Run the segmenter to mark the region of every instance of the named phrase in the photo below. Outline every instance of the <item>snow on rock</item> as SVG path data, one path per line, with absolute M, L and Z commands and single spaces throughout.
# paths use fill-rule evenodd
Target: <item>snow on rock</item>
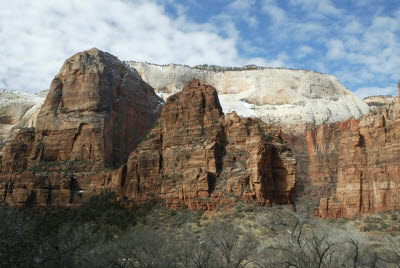
M 34 127 L 36 123 L 36 119 L 38 114 L 47 94 L 45 90 L 37 94 L 33 94 L 21 91 L 14 90 L 0 89 L 0 142 L 4 143 L 8 140 L 12 139 L 21 127 Z
M 369 106 L 341 84 L 335 76 L 304 70 L 296 70 L 276 68 L 259 68 L 255 70 L 227 71 L 221 71 L 203 70 L 182 65 L 171 64 L 163 66 L 131 61 L 125 63 L 137 70 L 141 77 L 154 88 L 157 94 L 164 99 L 182 89 L 185 83 L 196 77 L 203 83 L 213 85 L 218 91 L 221 104 L 225 113 L 235 111 L 242 116 L 258 117 L 267 122 L 283 125 L 318 124 L 344 121 L 352 117 L 360 120 L 369 112 Z

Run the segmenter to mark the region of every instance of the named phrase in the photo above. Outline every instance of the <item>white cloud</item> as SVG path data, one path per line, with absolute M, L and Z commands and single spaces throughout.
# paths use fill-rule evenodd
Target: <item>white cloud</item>
M 365 87 L 357 89 L 354 93 L 362 99 L 369 96 L 384 95 L 397 95 L 397 89 L 396 89 L 392 87 L 378 88 L 380 87 Z
M 4 65 L 0 69 L 0 87 L 36 91 L 48 88 L 52 79 L 62 65 L 65 59 L 80 51 L 94 47 L 107 51 L 117 56 L 122 60 L 130 60 L 145 61 L 157 63 L 179 63 L 192 65 L 204 63 L 223 65 L 243 65 L 254 62 L 265 66 L 266 60 L 259 58 L 251 58 L 241 57 L 238 53 L 237 46 L 238 42 L 234 26 L 222 37 L 219 29 L 209 23 L 197 24 L 187 19 L 184 15 L 184 8 L 179 9 L 177 18 L 170 18 L 161 5 L 153 1 L 87 0 L 68 0 L 60 1 L 42 0 L 38 1 L 26 0 L 11 1 L 0 0 L 0 42 L 2 46 L 0 53 L 0 62 Z
M 359 23 L 356 19 L 352 19 L 350 22 L 346 23 L 345 28 L 344 26 L 343 31 L 344 33 L 353 34 L 361 33 L 363 31 L 363 27 L 360 22 Z
M 308 12 L 314 17 L 321 17 L 321 15 L 332 16 L 340 16 L 342 13 L 342 11 L 334 6 L 334 4 L 329 0 L 291 0 L 288 2 L 292 5 L 297 6 Z
M 329 40 L 327 43 L 327 58 L 329 59 L 338 60 L 344 57 L 346 54 L 343 43 L 341 40 Z
M 264 0 L 262 3 L 262 8 L 271 18 L 273 23 L 276 24 L 282 24 L 287 23 L 288 17 L 287 19 L 287 15 L 284 9 L 280 8 L 275 0 Z
M 303 58 L 312 53 L 314 50 L 313 48 L 309 46 L 304 45 L 302 46 L 298 49 L 297 57 L 299 58 Z

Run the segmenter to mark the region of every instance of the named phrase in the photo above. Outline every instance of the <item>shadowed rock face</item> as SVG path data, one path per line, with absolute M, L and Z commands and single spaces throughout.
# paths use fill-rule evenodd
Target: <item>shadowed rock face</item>
M 121 168 L 117 183 L 120 187 L 119 195 L 132 203 L 141 203 L 155 197 L 163 198 L 169 207 L 176 208 L 184 204 L 193 209 L 214 209 L 218 204 L 235 202 L 236 197 L 247 201 L 257 201 L 262 204 L 277 203 L 290 203 L 294 189 L 296 163 L 289 150 L 281 141 L 279 130 L 269 128 L 260 120 L 239 118 L 235 113 L 223 115 L 215 87 L 200 84 L 198 80 L 194 79 L 186 85 L 183 90 L 169 98 L 156 125 L 147 137 L 131 155 L 126 165 Z
M 35 130 L 29 134 L 34 136 L 32 144 L 26 144 L 25 164 L 16 166 L 13 160 L 14 158 L 15 144 L 6 150 L 3 160 L 3 171 L 29 168 L 42 162 L 57 161 L 85 161 L 96 162 L 98 167 L 105 165 L 118 166 L 124 162 L 130 153 L 147 133 L 157 118 L 163 102 L 160 98 L 156 96 L 152 88 L 145 83 L 134 70 L 121 63 L 116 57 L 96 49 L 92 49 L 77 54 L 67 60 L 53 81 L 46 100 L 39 113 Z M 18 148 L 18 156 L 20 156 L 23 148 Z

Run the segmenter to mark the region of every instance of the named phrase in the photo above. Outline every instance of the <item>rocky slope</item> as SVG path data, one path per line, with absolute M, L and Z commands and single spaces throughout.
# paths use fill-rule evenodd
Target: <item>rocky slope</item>
M 297 129 L 293 125 L 305 126 L 307 124 L 314 124 L 318 125 L 323 123 L 342 122 L 350 118 L 360 119 L 368 113 L 370 107 L 343 86 L 334 76 L 303 70 L 264 68 L 253 70 L 231 71 L 221 71 L 203 70 L 181 65 L 173 65 L 161 66 L 137 62 L 127 62 L 127 64 L 136 69 L 144 80 L 154 88 L 158 95 L 164 98 L 182 89 L 184 84 L 192 78 L 196 78 L 204 83 L 212 85 L 217 89 L 224 113 L 235 111 L 241 116 L 248 116 L 261 118 L 265 123 L 273 122 L 281 126 L 291 126 L 292 131 Z M 303 132 L 305 128 L 299 128 Z
M 249 201 L 256 201 L 262 204 L 281 203 L 286 204 L 292 202 L 295 180 L 296 161 L 292 156 L 289 148 L 282 142 L 279 130 L 270 128 L 259 119 L 241 118 L 234 113 L 224 115 L 221 108 L 216 90 L 212 86 L 200 85 L 199 80 L 193 79 L 182 91 L 168 98 L 157 124 L 148 136 L 131 155 L 126 165 L 121 168 L 119 182 L 121 191 L 119 195 L 134 203 L 145 202 L 154 197 L 160 197 L 166 201 L 167 206 L 177 208 L 183 203 L 192 209 L 207 209 L 212 210 L 221 203 L 234 202 L 238 199 Z

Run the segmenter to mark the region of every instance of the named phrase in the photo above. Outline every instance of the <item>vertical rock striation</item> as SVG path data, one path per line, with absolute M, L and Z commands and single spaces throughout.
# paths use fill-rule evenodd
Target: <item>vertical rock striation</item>
M 17 141 L 22 146 L 25 142 L 17 137 L 10 149 L 6 151 L 3 163 L 3 171 L 11 171 L 29 168 L 42 162 L 57 161 L 84 161 L 97 162 L 99 166 L 118 166 L 126 160 L 129 154 L 147 133 L 157 118 L 163 101 L 156 96 L 152 88 L 145 83 L 135 71 L 123 64 L 114 56 L 96 49 L 92 49 L 77 54 L 67 60 L 53 81 L 47 97 L 39 113 L 35 129 L 30 131 L 29 135 L 33 135 L 33 142 L 26 145 L 24 164 L 15 166 L 13 162 L 13 149 Z M 18 158 L 22 154 L 18 152 Z M 22 130 L 21 135 L 26 132 Z
M 310 185 L 325 187 L 325 192 L 321 192 L 323 197 L 321 201 L 318 215 L 325 217 L 352 217 L 360 213 L 375 212 L 399 208 L 400 200 L 400 116 L 400 104 L 396 103 L 381 108 L 375 109 L 361 121 L 351 119 L 345 122 L 322 126 L 308 133 L 307 138 L 310 160 L 308 173 L 310 177 Z
M 38 115 L 35 128 L 23 128 L 6 148 L 2 157 L 0 180 L 0 189 L 3 195 L 2 199 L 12 204 L 21 205 L 25 204 L 36 205 L 72 205 L 83 201 L 97 190 L 108 187 L 112 177 L 112 173 L 104 171 L 106 167 L 118 167 L 127 160 L 130 153 L 146 135 L 158 118 L 163 102 L 154 92 L 152 88 L 143 81 L 135 70 L 125 65 L 114 56 L 96 49 L 91 49 L 75 55 L 68 59 L 54 79 L 47 97 Z
M 294 189 L 296 163 L 289 149 L 282 143 L 279 130 L 270 129 L 261 120 L 240 118 L 234 113 L 223 115 L 222 110 L 215 88 L 207 85 L 200 85 L 198 80 L 194 79 L 186 85 L 182 91 L 168 98 L 159 120 L 148 136 L 131 155 L 126 165 L 121 168 L 116 182 L 120 187 L 120 196 L 133 203 L 142 203 L 152 198 L 157 197 L 164 199 L 169 207 L 176 208 L 184 204 L 193 209 L 213 209 L 221 203 L 235 202 L 236 198 L 251 201 L 257 200 L 260 204 L 268 204 L 273 202 L 284 203 L 290 203 Z

